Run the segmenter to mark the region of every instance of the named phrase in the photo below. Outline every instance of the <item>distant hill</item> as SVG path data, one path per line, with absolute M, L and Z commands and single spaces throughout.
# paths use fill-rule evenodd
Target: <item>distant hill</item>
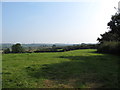
M 53 45 L 60 46 L 72 46 L 74 44 L 58 44 L 60 43 L 54 44 L 38 44 L 34 43 L 36 44 L 33 43 L 31 44 L 23 44 L 21 45 L 25 48 L 34 47 L 38 48 L 36 47 L 52 47 Z M 11 46 L 14 44 L 10 43 L 3 43 L 1 44 L 0 45 L 0 49 L 11 48 Z

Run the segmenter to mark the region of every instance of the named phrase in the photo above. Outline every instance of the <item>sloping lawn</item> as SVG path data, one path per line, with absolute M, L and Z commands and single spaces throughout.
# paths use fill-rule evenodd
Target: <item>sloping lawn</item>
M 2 67 L 3 73 L 2 71 L 3 79 L 3 88 L 118 88 L 118 78 L 119 64 L 118 62 L 120 58 L 119 56 L 111 55 L 107 54 L 103 54 L 95 53 L 96 50 L 94 49 L 86 49 L 82 50 L 77 50 L 65 52 L 49 53 L 33 53 L 13 54 L 3 54 Z

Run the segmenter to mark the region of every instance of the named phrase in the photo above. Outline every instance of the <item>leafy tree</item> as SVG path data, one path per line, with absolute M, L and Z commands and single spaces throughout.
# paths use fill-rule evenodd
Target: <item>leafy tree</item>
M 12 52 L 15 53 L 23 53 L 24 51 L 24 50 L 20 43 L 18 43 L 12 46 Z
M 112 16 L 110 22 L 109 21 L 107 25 L 110 30 L 109 31 L 104 33 L 105 34 L 101 34 L 101 38 L 96 39 L 101 43 L 103 43 L 105 41 L 114 41 L 119 42 L 120 40 L 120 14 L 118 11 L 116 14 Z
M 56 48 L 56 45 L 53 45 L 52 48 Z
M 10 53 L 10 49 L 8 48 L 4 50 L 4 53 L 7 53 L 5 54 Z
M 116 14 L 112 16 L 110 22 L 109 21 L 107 25 L 109 29 L 109 31 L 104 33 L 105 34 L 100 34 L 101 36 L 101 38 L 96 39 L 99 41 L 99 45 L 97 51 L 100 52 L 106 53 L 119 54 L 120 50 L 120 12 L 118 11 L 119 12 L 115 13 Z
M 53 51 L 57 51 L 56 45 L 55 44 L 53 45 L 51 50 Z

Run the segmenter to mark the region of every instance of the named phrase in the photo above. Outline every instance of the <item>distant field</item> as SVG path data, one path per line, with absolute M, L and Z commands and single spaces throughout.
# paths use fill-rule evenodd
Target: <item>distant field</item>
M 117 56 L 106 54 L 99 54 L 94 52 L 97 50 L 93 49 L 86 49 L 84 50 L 75 50 L 66 52 L 46 53 L 33 53 L 13 54 L 3 54 L 2 66 L 3 74 L 3 88 L 118 88 L 118 71 L 119 64 L 118 66 L 118 61 L 120 58 L 119 56 Z

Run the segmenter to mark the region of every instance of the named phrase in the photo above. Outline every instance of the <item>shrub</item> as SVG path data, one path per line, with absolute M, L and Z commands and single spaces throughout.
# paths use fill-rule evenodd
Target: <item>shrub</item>
M 8 48 L 4 50 L 4 52 L 5 54 L 10 53 L 10 49 Z
M 120 50 L 120 42 L 115 42 L 111 41 L 113 42 L 104 42 L 101 44 L 99 46 L 97 50 L 98 52 L 107 53 L 115 54 L 119 54 Z

